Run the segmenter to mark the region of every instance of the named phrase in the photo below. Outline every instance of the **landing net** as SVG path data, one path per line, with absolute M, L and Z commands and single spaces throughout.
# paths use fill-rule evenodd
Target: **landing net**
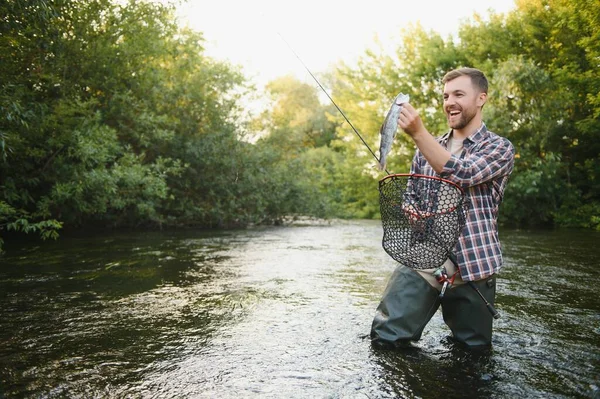
M 395 174 L 384 177 L 379 183 L 381 216 L 384 234 L 382 242 L 384 250 L 394 259 L 406 266 L 416 269 L 437 268 L 443 264 L 456 244 L 465 224 L 468 207 L 468 201 L 462 188 L 447 180 L 430 176 L 411 174 Z

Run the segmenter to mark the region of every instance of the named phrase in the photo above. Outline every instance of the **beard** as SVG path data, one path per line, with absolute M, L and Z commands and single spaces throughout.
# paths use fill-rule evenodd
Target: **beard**
M 451 122 L 450 119 L 450 112 L 447 112 L 447 117 L 448 123 L 450 128 L 460 130 L 466 127 L 477 114 L 477 109 L 474 107 L 470 108 L 461 108 L 461 113 L 459 119 Z

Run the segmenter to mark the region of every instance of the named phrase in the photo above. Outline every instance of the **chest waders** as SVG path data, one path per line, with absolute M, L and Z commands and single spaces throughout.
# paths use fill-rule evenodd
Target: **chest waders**
M 453 285 L 454 273 L 450 278 L 443 267 L 449 258 L 458 269 L 456 260 L 451 252 L 459 238 L 465 225 L 469 201 L 463 189 L 454 183 L 439 177 L 415 174 L 397 174 L 387 176 L 379 182 L 381 219 L 384 233 L 382 243 L 384 250 L 400 264 L 393 273 L 385 290 L 372 324 L 371 335 L 374 344 L 401 346 L 420 339 L 426 325 L 441 305 L 443 318 L 456 340 L 469 346 L 491 345 L 493 317 L 499 317 L 493 306 L 496 285 L 495 276 L 479 281 Z M 426 279 L 425 271 L 431 269 L 434 273 L 431 278 L 441 284 L 441 292 Z
M 486 279 L 448 288 L 440 300 L 440 292 L 430 284 L 418 273 L 407 267 L 400 265 L 392 274 L 376 312 L 372 325 L 371 332 L 372 343 L 377 346 L 405 346 L 411 342 L 419 340 L 426 326 L 441 304 L 444 322 L 449 326 L 454 339 L 470 347 L 481 346 L 491 345 L 493 315 L 480 296 L 484 297 L 488 304 L 493 305 L 496 287 L 496 277 L 492 276 Z M 473 284 L 479 291 L 475 290 Z

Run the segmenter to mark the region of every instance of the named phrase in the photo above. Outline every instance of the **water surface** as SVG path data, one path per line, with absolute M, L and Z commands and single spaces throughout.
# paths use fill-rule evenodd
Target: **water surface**
M 453 344 L 439 312 L 433 317 L 416 349 L 397 351 L 374 350 L 367 337 L 374 312 L 387 280 L 397 264 L 381 250 L 381 224 L 376 221 L 351 221 L 219 232 L 178 232 L 126 233 L 89 237 L 63 237 L 57 242 L 15 245 L 0 258 L 0 398 L 88 398 L 97 397 L 160 398 L 390 398 L 395 397 L 418 398 L 545 398 L 598 397 L 600 387 L 600 307 L 595 269 L 600 257 L 600 233 L 575 231 L 501 231 L 506 263 L 498 280 L 497 308 L 503 317 L 494 322 L 493 348 L 485 351 L 470 351 Z

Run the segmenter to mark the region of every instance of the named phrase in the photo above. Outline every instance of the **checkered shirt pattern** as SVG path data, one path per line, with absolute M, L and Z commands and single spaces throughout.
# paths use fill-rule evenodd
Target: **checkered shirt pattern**
M 462 279 L 466 281 L 474 281 L 486 278 L 498 272 L 502 265 L 502 256 L 497 224 L 498 208 L 503 198 L 503 194 L 514 165 L 515 149 L 509 140 L 489 131 L 483 123 L 480 128 L 463 142 L 463 150 L 460 156 L 452 155 L 445 165 L 441 174 L 437 175 L 420 151 L 416 151 L 411 168 L 411 173 L 415 173 L 436 176 L 452 181 L 462 187 L 467 194 L 471 204 L 464 229 L 454 249 L 457 259 Z M 451 131 L 437 139 L 446 148 Z

